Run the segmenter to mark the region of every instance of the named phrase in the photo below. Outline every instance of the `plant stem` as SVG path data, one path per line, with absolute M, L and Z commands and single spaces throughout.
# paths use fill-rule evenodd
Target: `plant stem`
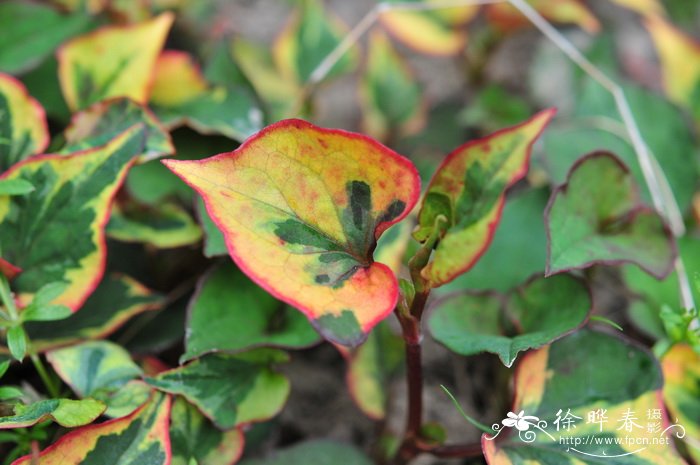
M 53 398 L 58 398 L 60 395 L 59 389 L 54 383 L 46 369 L 43 363 L 37 354 L 31 354 L 30 358 L 36 370 L 43 382 L 49 394 Z
M 19 318 L 19 316 L 12 296 L 7 278 L 0 272 L 0 298 L 8 313 L 11 320 L 16 322 Z

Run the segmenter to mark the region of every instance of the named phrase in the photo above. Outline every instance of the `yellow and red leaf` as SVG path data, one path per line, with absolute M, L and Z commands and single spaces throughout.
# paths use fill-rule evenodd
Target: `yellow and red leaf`
M 374 262 L 372 255 L 378 238 L 387 228 L 407 215 L 416 202 L 419 191 L 419 178 L 413 165 L 395 152 L 364 136 L 339 130 L 322 129 L 300 120 L 285 120 L 269 127 L 247 141 L 237 150 L 200 161 L 164 160 L 165 164 L 201 194 L 210 215 L 225 235 L 227 247 L 234 261 L 256 282 L 275 296 L 304 312 L 323 335 L 332 341 L 348 345 L 357 345 L 369 330 L 392 311 L 398 298 L 398 286 L 395 276 L 387 266 Z

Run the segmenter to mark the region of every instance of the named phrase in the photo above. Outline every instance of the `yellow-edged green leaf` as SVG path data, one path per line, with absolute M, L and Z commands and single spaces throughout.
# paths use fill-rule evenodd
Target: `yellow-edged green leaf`
M 15 74 L 23 73 L 33 68 L 54 51 L 59 44 L 71 37 L 87 30 L 92 22 L 89 16 L 80 13 L 68 14 L 62 14 L 50 6 L 37 3 L 18 0 L 0 2 L 0 30 L 4 31 L 0 37 L 0 71 Z
M 83 109 L 93 104 L 111 97 L 128 97 L 139 103 L 146 103 L 156 61 L 174 18 L 172 13 L 166 12 L 151 20 L 128 26 L 108 26 L 92 33 L 72 40 L 61 47 L 58 52 L 59 70 L 59 78 L 63 94 L 68 105 L 73 110 Z
M 669 413 L 673 421 L 677 420 L 685 429 L 686 436 L 684 441 L 690 455 L 696 463 L 700 463 L 700 355 L 693 351 L 690 346 L 682 344 L 676 344 L 666 353 L 661 360 L 665 383 L 663 390 L 664 399 L 669 409 Z
M 447 220 L 446 230 L 436 249 L 432 261 L 420 272 L 433 288 L 452 280 L 472 267 L 489 246 L 499 223 L 505 199 L 505 190 L 527 174 L 529 160 L 532 146 L 554 114 L 554 110 L 545 110 L 520 125 L 502 130 L 482 139 L 472 141 L 460 147 L 447 156 L 429 184 L 419 215 L 419 227 L 413 234 L 418 241 L 425 241 L 433 232 L 435 219 L 442 214 Z
M 665 92 L 669 99 L 692 112 L 696 121 L 700 122 L 700 42 L 675 27 L 670 23 L 657 16 L 650 16 L 646 21 L 646 25 L 659 55 Z
M 47 352 L 47 359 L 61 379 L 80 397 L 93 397 L 100 400 L 108 393 L 119 389 L 129 381 L 141 375 L 141 370 L 132 360 L 128 352 L 120 346 L 109 341 L 102 340 L 88 342 Z
M 268 346 L 290 348 L 300 348 L 307 347 L 319 342 L 319 337 L 303 315 L 274 298 L 253 283 L 231 263 L 216 268 L 203 277 L 190 303 L 185 342 L 185 351 L 180 360 L 190 360 L 205 353 L 216 352 L 234 353 L 261 346 Z
M 75 344 L 80 341 L 103 338 L 108 336 L 132 317 L 142 312 L 159 308 L 162 299 L 134 280 L 126 276 L 108 273 L 88 298 L 80 311 L 63 320 L 48 322 L 29 322 L 24 325 L 32 343 L 32 350 L 42 352 L 59 347 Z
M 324 11 L 323 3 L 318 0 L 304 0 L 278 37 L 273 48 L 275 62 L 283 77 L 299 84 L 307 83 L 312 73 L 321 62 L 341 41 L 347 30 L 346 26 L 335 16 Z M 327 74 L 326 78 L 333 78 L 353 70 L 357 63 L 358 57 L 357 49 L 353 48 L 343 55 Z
M 128 416 L 81 428 L 71 432 L 62 437 L 55 443 L 40 453 L 39 458 L 40 465 L 104 465 L 108 464 L 131 465 L 166 465 L 170 463 L 171 454 L 169 435 L 169 417 L 171 400 L 169 396 L 154 393 L 148 402 Z M 29 465 L 34 462 L 31 455 L 17 460 L 13 465 Z
M 477 14 L 479 6 L 468 6 L 449 8 L 441 8 L 431 11 L 384 11 L 380 16 L 381 23 L 389 32 L 403 43 L 420 52 L 438 55 L 455 55 L 464 49 L 467 36 L 462 26 L 469 21 Z M 414 3 L 439 4 L 441 0 L 410 0 Z M 398 0 L 392 0 L 388 3 L 403 3 Z
M 210 215 L 225 235 L 229 252 L 238 265 L 257 283 L 280 299 L 296 307 L 305 314 L 327 339 L 346 345 L 355 345 L 363 339 L 366 332 L 394 309 L 398 294 L 396 278 L 387 267 L 371 260 L 377 238 L 392 224 L 400 220 L 412 209 L 419 191 L 419 178 L 413 165 L 406 159 L 366 137 L 348 132 L 322 129 L 300 120 L 285 120 L 269 127 L 247 141 L 238 150 L 201 161 L 165 160 L 165 164 L 202 195 Z
M 377 30 L 370 37 L 368 49 L 367 66 L 360 83 L 363 107 L 363 128 L 368 135 L 379 139 L 383 139 L 412 132 L 418 130 L 425 120 L 427 107 L 423 94 L 411 71 L 385 35 Z
M 671 435 L 677 431 L 669 427 L 658 391 L 662 384 L 661 370 L 652 354 L 633 343 L 611 335 L 584 330 L 577 332 L 550 345 L 527 354 L 517 368 L 515 375 L 515 401 L 510 413 L 503 415 L 503 421 L 494 425 L 498 435 L 483 435 L 482 446 L 488 463 L 492 465 L 526 464 L 531 465 L 561 464 L 594 465 L 607 463 L 633 465 L 661 464 L 668 465 L 685 465 L 672 443 Z
M 224 431 L 218 429 L 193 406 L 181 398 L 177 398 L 172 406 L 170 435 L 172 447 L 172 465 L 190 465 L 193 459 L 198 465 L 230 465 L 236 462 L 242 453 L 244 444 L 244 435 L 240 429 L 235 429 Z
M 66 146 L 60 153 L 70 153 L 103 145 L 135 124 L 144 123 L 147 135 L 143 153 L 139 156 L 139 162 L 143 162 L 166 155 L 172 155 L 175 151 L 170 135 L 161 125 L 152 112 L 144 106 L 125 98 L 116 98 L 96 103 L 87 109 L 73 115 L 71 123 L 64 132 Z
M 585 322 L 592 307 L 590 292 L 584 284 L 571 276 L 561 275 L 546 279 L 540 278 L 532 280 L 505 295 L 493 293 L 455 293 L 437 302 L 428 322 L 431 333 L 436 340 L 458 354 L 467 356 L 483 352 L 496 353 L 503 363 L 510 368 L 519 352 L 543 346 L 581 326 Z
M 597 33 L 600 29 L 600 24 L 597 19 L 581 0 L 527 0 L 529 4 L 548 20 L 555 23 L 574 24 L 591 34 Z M 487 17 L 492 24 L 504 32 L 508 32 L 531 23 L 523 14 L 508 3 L 496 3 L 486 7 Z
M 122 206 L 114 205 L 106 231 L 108 237 L 125 242 L 137 242 L 149 244 L 159 248 L 171 248 L 194 244 L 201 240 L 202 234 L 201 229 L 186 210 L 174 203 L 166 203 L 155 206 L 140 205 L 135 203 L 129 203 Z
M 145 132 L 141 126 L 134 126 L 104 146 L 67 156 L 49 155 L 33 158 L 15 166 L 3 174 L 2 179 L 22 179 L 42 188 L 24 196 L 0 197 L 0 240 L 3 258 L 24 270 L 13 283 L 21 303 L 26 305 L 33 294 L 46 284 L 62 280 L 68 284 L 67 289 L 54 303 L 68 306 L 76 312 L 99 282 L 103 274 L 106 256 L 103 228 L 109 213 L 109 204 L 123 181 L 129 166 L 137 154 L 142 153 Z
M 146 380 L 149 384 L 162 391 L 180 395 L 198 407 L 200 411 L 222 429 L 230 429 L 248 423 L 270 419 L 281 410 L 289 395 L 290 387 L 288 380 L 282 375 L 271 369 L 270 365 L 288 361 L 288 356 L 283 352 L 271 349 L 259 349 L 237 355 L 213 354 L 204 356 L 179 368 L 167 371 Z
M 9 75 L 0 73 L 0 173 L 6 170 L 16 163 L 30 156 L 41 152 L 48 146 L 49 136 L 45 114 L 44 110 L 38 102 L 28 94 L 24 85 Z
M 168 128 L 172 128 L 185 124 L 204 134 L 221 134 L 237 140 L 243 140 L 262 128 L 263 116 L 252 96 L 242 88 L 230 86 L 210 86 L 191 56 L 184 52 L 168 50 L 162 53 L 157 61 L 153 90 L 150 100 L 155 112 Z
M 545 212 L 545 222 L 548 238 L 547 275 L 569 270 L 585 268 L 597 264 L 633 263 L 661 280 L 671 272 L 677 252 L 670 231 L 655 211 L 641 203 L 635 181 L 626 166 L 611 153 L 597 152 L 580 159 L 571 169 L 566 183 L 555 189 Z
M 67 399 L 49 399 L 40 401 L 28 405 L 16 404 L 14 415 L 0 417 L 0 429 L 25 428 L 46 420 L 51 419 L 62 426 L 71 428 L 91 423 L 99 417 L 105 410 L 105 405 L 101 402 L 94 399 L 73 400 Z

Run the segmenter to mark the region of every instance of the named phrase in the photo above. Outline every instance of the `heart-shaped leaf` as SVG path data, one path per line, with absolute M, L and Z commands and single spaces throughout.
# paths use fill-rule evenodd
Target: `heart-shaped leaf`
M 186 350 L 180 359 L 186 361 L 210 352 L 221 352 L 234 353 L 261 346 L 296 348 L 308 347 L 318 342 L 319 338 L 304 316 L 275 299 L 249 280 L 232 264 L 225 264 L 214 269 L 201 280 L 196 293 L 190 302 L 185 343 Z M 237 337 L 230 337 L 235 333 Z
M 554 189 L 545 213 L 545 221 L 548 237 L 547 276 L 567 270 L 584 268 L 597 264 L 635 263 L 649 273 L 661 279 L 671 271 L 676 254 L 676 250 L 671 233 L 657 213 L 640 202 L 637 186 L 628 169 L 613 154 L 597 152 L 580 159 L 572 168 L 565 184 Z
M 401 156 L 368 138 L 348 132 L 322 129 L 300 120 L 286 120 L 271 126 L 247 141 L 236 151 L 201 161 L 183 161 L 167 160 L 163 162 L 202 195 L 210 215 L 225 235 L 229 252 L 240 268 L 260 285 L 280 299 L 300 309 L 328 340 L 353 346 L 363 339 L 367 331 L 391 312 L 397 300 L 398 288 L 395 276 L 385 265 L 373 262 L 372 255 L 378 237 L 392 224 L 404 217 L 414 206 L 419 190 L 419 178 L 413 165 Z
M 95 290 L 88 298 L 80 311 L 63 320 L 48 322 L 29 322 L 24 325 L 32 344 L 32 349 L 37 352 L 42 352 L 59 347 L 70 345 L 85 340 L 103 338 L 108 336 L 132 317 L 140 313 L 158 308 L 161 303 L 161 298 L 139 283 L 126 276 L 115 274 L 107 274 Z
M 39 462 L 43 465 L 95 464 L 144 465 L 169 465 L 171 456 L 169 435 L 170 397 L 155 392 L 148 402 L 128 416 L 81 428 L 67 434 L 39 454 Z M 12 465 L 29 465 L 37 461 L 31 454 L 15 461 Z
M 410 69 L 385 35 L 377 30 L 370 37 L 369 51 L 366 70 L 360 83 L 360 89 L 363 106 L 363 128 L 368 135 L 380 139 L 412 132 L 418 130 L 425 121 L 427 107 L 423 94 Z
M 671 417 L 685 427 L 686 437 L 684 441 L 690 455 L 696 463 L 700 463 L 700 411 L 700 355 L 693 351 L 690 346 L 682 344 L 676 344 L 665 354 L 661 360 L 665 382 L 663 390 L 664 399 L 669 409 Z
M 61 379 L 80 397 L 94 397 L 99 399 L 105 393 L 119 389 L 129 381 L 141 376 L 141 370 L 132 360 L 128 352 L 118 345 L 108 341 L 92 341 L 65 348 L 54 350 L 47 353 L 47 359 Z
M 240 428 L 227 431 L 222 431 L 217 428 L 192 405 L 178 397 L 172 405 L 170 434 L 173 458 L 171 465 L 191 465 L 193 460 L 199 465 L 230 465 L 236 462 L 242 453 L 244 445 L 244 436 Z
M 381 23 L 393 36 L 408 46 L 420 52 L 435 55 L 455 55 L 464 49 L 467 36 L 462 26 L 473 18 L 479 10 L 478 6 L 466 6 L 451 8 L 440 8 L 441 4 L 436 9 L 431 11 L 391 10 L 383 12 L 380 16 Z M 413 3 L 439 4 L 440 0 L 409 0 Z M 406 3 L 399 0 L 389 0 L 389 3 Z
M 59 281 L 68 283 L 66 290 L 54 303 L 68 306 L 75 312 L 98 284 L 103 274 L 106 256 L 104 237 L 104 225 L 109 213 L 109 206 L 135 156 L 143 152 L 144 132 L 141 126 L 134 126 L 104 146 L 67 156 L 53 155 L 32 158 L 14 166 L 2 175 L 2 179 L 23 179 L 41 188 L 23 196 L 0 196 L 0 244 L 13 244 L 2 250 L 3 258 L 24 271 L 12 282 L 22 304 L 27 304 L 32 294 L 46 284 Z
M 144 106 L 125 98 L 116 98 L 97 103 L 86 109 L 73 115 L 70 124 L 64 132 L 66 147 L 60 152 L 68 153 L 99 146 L 106 143 L 135 124 L 144 123 L 147 133 L 144 151 L 139 158 L 140 163 L 166 155 L 172 155 L 175 150 L 170 136 L 152 112 Z
M 113 97 L 128 97 L 139 103 L 146 103 L 155 63 L 174 19 L 173 13 L 167 12 L 151 20 L 127 26 L 108 26 L 89 34 L 76 38 L 61 46 L 57 53 L 61 88 L 67 104 L 73 110 L 83 109 L 97 102 Z
M 161 54 L 156 64 L 154 82 L 150 100 L 155 112 L 169 129 L 185 124 L 203 134 L 221 134 L 241 141 L 261 129 L 263 115 L 252 96 L 241 87 L 210 86 L 190 55 L 184 52 L 168 50 Z
M 288 358 L 284 352 L 271 349 L 259 349 L 238 355 L 213 354 L 205 356 L 179 368 L 163 372 L 155 377 L 145 379 L 149 384 L 160 390 L 173 394 L 179 394 L 198 407 L 200 411 L 222 429 L 230 429 L 247 423 L 267 420 L 278 414 L 286 402 L 290 389 L 289 382 L 284 376 L 272 370 L 269 366 L 274 363 L 286 362 Z
M 9 75 L 0 73 L 0 173 L 6 170 L 11 166 L 29 156 L 42 152 L 47 146 L 49 142 L 49 134 L 44 110 L 38 102 L 28 94 L 25 86 Z
M 105 405 L 101 402 L 94 399 L 73 400 L 67 399 L 47 399 L 27 405 L 16 404 L 14 415 L 0 417 L 0 429 L 25 428 L 46 420 L 50 419 L 65 427 L 76 427 L 91 423 L 99 417 L 105 410 Z
M 585 322 L 592 305 L 590 293 L 584 284 L 570 276 L 560 275 L 548 279 L 540 278 L 533 280 L 503 296 L 493 293 L 460 293 L 451 295 L 436 303 L 436 309 L 430 316 L 428 324 L 433 337 L 453 351 L 461 355 L 473 355 L 484 351 L 497 354 L 506 366 L 511 366 L 519 352 L 545 345 L 580 326 Z
M 609 463 L 637 465 L 650 464 L 681 465 L 685 464 L 672 445 L 671 434 L 681 431 L 679 426 L 669 427 L 658 391 L 662 384 L 661 371 L 652 354 L 633 343 L 611 335 L 584 330 L 579 331 L 548 346 L 525 355 L 515 372 L 515 398 L 512 410 L 501 423 L 493 426 L 496 434 L 482 436 L 482 445 L 487 462 L 492 465 L 523 463 L 534 465 L 573 463 L 589 465 Z
M 429 184 L 419 215 L 419 226 L 413 235 L 418 241 L 425 241 L 433 232 L 436 218 L 443 214 L 447 219 L 447 228 L 436 249 L 432 261 L 420 272 L 434 288 L 452 280 L 472 267 L 485 251 L 491 242 L 500 219 L 505 199 L 505 190 L 526 175 L 532 146 L 554 114 L 554 110 L 545 110 L 522 124 L 495 133 L 485 138 L 472 141 L 460 147 L 447 156 Z

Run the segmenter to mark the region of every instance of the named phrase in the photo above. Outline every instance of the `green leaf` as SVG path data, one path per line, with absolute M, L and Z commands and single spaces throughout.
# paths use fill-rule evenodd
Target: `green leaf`
M 503 296 L 493 293 L 464 293 L 454 294 L 436 302 L 436 308 L 430 316 L 428 324 L 433 337 L 453 351 L 461 355 L 473 355 L 484 351 L 497 354 L 506 366 L 512 366 L 519 352 L 540 347 L 572 331 L 584 323 L 592 307 L 591 296 L 586 286 L 576 279 L 567 275 L 559 275 L 548 279 L 540 278 L 533 280 Z
M 676 344 L 665 354 L 661 360 L 665 382 L 663 390 L 664 399 L 669 409 L 669 415 L 685 428 L 686 436 L 683 441 L 687 448 L 689 454 L 697 464 L 700 460 L 700 355 L 692 350 L 691 346 L 684 344 Z
M 210 352 L 221 352 L 234 353 L 260 346 L 269 346 L 291 348 L 300 348 L 307 347 L 319 342 L 320 338 L 303 315 L 274 298 L 253 283 L 231 263 L 214 268 L 200 282 L 197 292 L 190 301 L 185 343 L 185 352 L 180 359 L 186 361 Z
M 19 398 L 25 395 L 22 390 L 16 387 L 12 386 L 0 386 L 0 400 L 5 400 Z
M 7 170 L 14 164 L 30 156 L 41 152 L 48 146 L 49 136 L 45 114 L 44 110 L 38 102 L 29 95 L 23 84 L 10 76 L 0 73 L 0 173 Z
M 37 306 L 33 304 L 23 310 L 21 317 L 22 317 L 22 321 L 55 321 L 64 319 L 70 317 L 72 313 L 71 309 L 64 305 L 51 305 Z
M 170 397 L 154 393 L 150 401 L 128 416 L 88 427 L 75 430 L 63 436 L 55 443 L 40 453 L 39 458 L 41 465 L 64 465 L 68 464 L 97 465 L 113 464 L 126 465 L 165 465 L 170 463 L 169 427 Z M 30 465 L 36 459 L 29 454 L 16 461 L 13 465 Z
M 25 428 L 46 420 L 50 419 L 62 426 L 71 428 L 91 423 L 105 411 L 105 405 L 101 402 L 94 399 L 73 400 L 67 399 L 50 399 L 36 402 L 29 405 L 16 404 L 14 415 L 0 417 L 0 429 Z
M 157 116 L 169 129 L 185 124 L 203 134 L 221 134 L 236 140 L 242 141 L 261 129 L 263 115 L 250 92 L 243 88 L 228 86 L 210 87 L 194 62 L 191 56 L 184 52 L 170 50 L 161 54 L 156 65 L 156 71 L 151 99 L 151 104 Z
M 13 179 L 11 180 L 0 180 L 0 196 L 5 195 L 11 196 L 12 195 L 22 195 L 27 194 L 34 191 L 36 189 L 32 184 L 25 180 L 19 179 Z
M 40 353 L 58 347 L 77 343 L 82 340 L 105 338 L 135 315 L 159 307 L 162 299 L 134 280 L 125 276 L 116 274 L 108 274 L 86 301 L 81 310 L 65 319 L 51 322 L 30 322 L 25 324 L 25 328 L 32 342 L 32 349 Z
M 197 198 L 196 201 L 195 206 L 198 218 L 203 231 L 204 239 L 204 244 L 203 253 L 206 257 L 211 258 L 217 256 L 227 255 L 228 251 L 225 243 L 225 239 L 223 234 L 213 221 L 206 210 L 204 202 L 201 198 Z
M 312 73 L 325 57 L 331 53 L 343 38 L 347 29 L 345 25 L 336 17 L 325 12 L 321 0 L 304 0 L 275 41 L 273 48 L 275 62 L 283 77 L 299 84 L 306 83 L 310 78 Z M 353 70 L 357 64 L 358 58 L 357 50 L 352 48 L 342 56 L 327 73 L 326 78 L 333 78 Z
M 343 465 L 372 465 L 373 463 L 366 455 L 354 447 L 327 440 L 316 440 L 306 442 L 274 452 L 264 459 L 248 459 L 238 463 L 241 465 L 336 465 L 341 457 Z
M 404 346 L 403 339 L 392 331 L 387 323 L 382 322 L 373 329 L 365 342 L 353 351 L 345 354 L 348 365 L 348 369 L 346 378 L 351 396 L 362 412 L 371 418 L 377 420 L 383 419 L 386 415 L 389 393 L 387 388 L 391 378 L 402 367 L 404 360 Z
M 129 353 L 117 344 L 105 340 L 101 341 L 92 341 L 65 348 L 49 351 L 46 355 L 47 359 L 61 379 L 80 397 L 94 397 L 101 400 L 103 394 L 118 390 L 129 381 L 141 375 L 141 369 L 133 362 Z
M 2 360 L 0 363 L 0 378 L 2 378 L 9 368 L 10 364 L 10 360 L 5 360 L 6 356 L 0 355 L 0 360 Z
M 375 30 L 370 37 L 369 50 L 366 69 L 360 82 L 361 103 L 363 104 L 363 129 L 367 134 L 379 139 L 384 139 L 406 133 L 414 132 L 425 122 L 427 105 L 420 87 L 411 70 L 391 44 L 388 38 L 379 30 Z
M 167 12 L 150 20 L 125 26 L 107 26 L 87 35 L 80 36 L 62 45 L 57 54 L 59 64 L 58 73 L 62 91 L 69 108 L 76 110 L 84 109 L 93 104 L 112 97 L 128 97 L 139 103 L 146 103 L 155 63 L 174 19 L 174 14 Z
M 0 30 L 4 31 L 0 39 L 0 71 L 14 74 L 23 73 L 34 67 L 55 50 L 58 45 L 73 36 L 86 31 L 90 27 L 92 22 L 89 16 L 79 13 L 61 14 L 50 6 L 37 3 L 22 1 L 9 1 L 0 3 Z
M 413 235 L 416 239 L 423 242 L 433 235 L 437 217 L 441 215 L 447 218 L 447 228 L 436 247 L 432 260 L 420 273 L 432 287 L 438 287 L 454 279 L 474 266 L 491 242 L 500 219 L 505 199 L 505 190 L 526 175 L 532 146 L 554 114 L 554 110 L 545 110 L 520 125 L 502 130 L 485 138 L 471 141 L 452 152 L 443 162 L 428 186 L 419 215 L 419 226 Z
M 153 388 L 140 380 L 131 380 L 116 390 L 102 391 L 99 396 L 101 400 L 108 406 L 103 415 L 113 418 L 118 418 L 126 416 L 130 414 L 145 403 L 151 396 L 153 392 Z
M 22 361 L 27 352 L 27 337 L 24 328 L 21 326 L 12 326 L 7 329 L 6 337 L 8 349 L 13 357 L 17 360 Z
M 193 460 L 199 465 L 229 465 L 236 462 L 243 451 L 244 441 L 244 436 L 240 429 L 225 431 L 220 431 L 193 406 L 181 398 L 177 398 L 173 404 L 171 415 L 171 422 L 170 433 L 173 458 L 172 465 L 188 465 Z
M 145 144 L 139 158 L 140 163 L 163 156 L 173 154 L 175 150 L 169 133 L 163 128 L 161 123 L 148 108 L 127 98 L 116 98 L 99 102 L 84 110 L 73 115 L 70 124 L 64 132 L 65 146 L 60 153 L 68 154 L 78 151 L 103 145 L 136 124 L 143 124 L 146 132 Z
M 269 368 L 272 363 L 286 362 L 287 358 L 286 354 L 280 351 L 268 349 L 260 349 L 235 356 L 221 354 L 207 355 L 179 368 L 164 372 L 155 377 L 145 379 L 148 383 L 160 390 L 173 394 L 179 394 L 195 405 L 221 429 L 230 429 L 246 423 L 266 420 L 276 415 L 282 408 L 289 394 L 290 385 L 285 377 Z
M 60 281 L 56 281 L 58 282 L 49 283 L 41 287 L 36 293 L 32 302 L 34 305 L 42 306 L 50 304 L 62 294 L 64 293 L 68 286 L 68 283 Z
M 346 345 L 356 345 L 363 340 L 368 330 L 393 311 L 398 295 L 396 278 L 389 268 L 373 261 L 372 255 L 378 238 L 387 228 L 407 215 L 417 199 L 419 191 L 417 172 L 409 161 L 374 141 L 358 134 L 320 128 L 301 120 L 292 119 L 276 123 L 249 139 L 235 151 L 198 161 L 164 160 L 166 165 L 201 194 L 211 216 L 225 235 L 229 252 L 238 265 L 257 283 L 277 297 L 302 311 L 328 340 Z
M 674 448 L 670 437 L 674 430 L 664 430 L 666 420 L 658 391 L 663 383 L 661 371 L 653 355 L 636 344 L 616 336 L 585 330 L 581 330 L 541 349 L 527 354 L 517 368 L 515 375 L 515 400 L 511 411 L 501 424 L 493 424 L 499 438 L 493 441 L 493 435 L 483 435 L 482 444 L 487 462 L 492 465 L 523 463 L 534 465 L 573 463 L 589 465 L 609 463 L 636 465 L 656 464 L 681 465 L 685 463 Z M 512 428 L 520 411 L 519 429 Z M 660 417 L 654 420 L 653 413 Z
M 14 245 L 2 251 L 3 258 L 24 271 L 12 282 L 21 304 L 27 305 L 33 295 L 45 284 L 60 281 L 68 282 L 68 289 L 53 303 L 69 306 L 74 312 L 80 307 L 102 277 L 106 256 L 103 225 L 109 213 L 109 206 L 126 173 L 128 167 L 143 145 L 144 130 L 136 125 L 102 147 L 67 156 L 51 155 L 33 158 L 13 167 L 3 175 L 3 179 L 22 179 L 42 188 L 22 197 L 0 197 L 0 243 Z
M 173 248 L 197 243 L 202 238 L 202 231 L 186 210 L 173 203 L 164 203 L 154 206 L 139 205 L 133 202 L 114 206 L 106 231 L 108 237 L 125 242 L 137 242 L 149 244 L 157 248 Z
M 496 231 L 492 244 L 471 270 L 438 289 L 441 294 L 468 289 L 473 290 L 495 290 L 504 292 L 518 285 L 534 274 L 544 274 L 546 255 L 546 240 L 543 217 L 549 193 L 547 189 L 532 189 L 509 196 L 505 204 L 499 228 Z
M 633 263 L 658 278 L 663 278 L 671 272 L 676 253 L 670 232 L 658 214 L 641 203 L 635 182 L 628 169 L 612 154 L 600 152 L 591 154 L 576 163 L 569 174 L 566 183 L 554 190 L 545 214 L 545 221 L 548 237 L 547 276 L 567 270 L 584 268 L 597 264 Z

